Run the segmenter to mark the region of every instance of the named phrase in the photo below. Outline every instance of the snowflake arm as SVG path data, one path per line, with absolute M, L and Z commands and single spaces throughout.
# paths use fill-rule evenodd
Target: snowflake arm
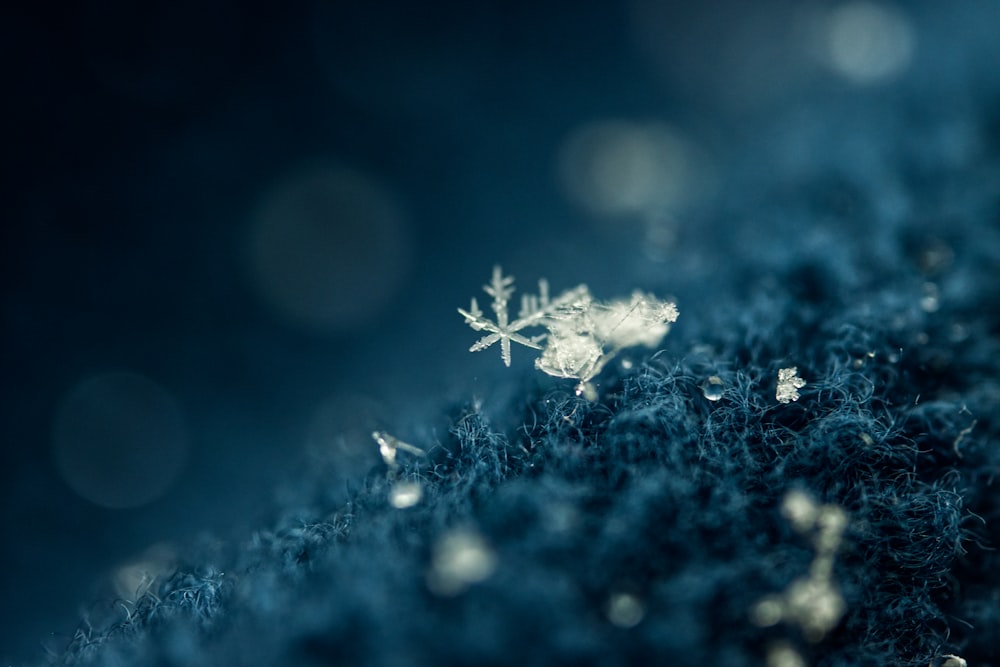
M 509 367 L 511 363 L 511 341 L 515 342 L 534 349 L 542 349 L 538 343 L 544 336 L 528 338 L 518 333 L 523 328 L 537 324 L 541 316 L 535 313 L 528 317 L 521 317 L 510 324 L 508 313 L 508 300 L 514 292 L 512 276 L 504 276 L 499 265 L 494 268 L 490 284 L 483 287 L 484 291 L 493 298 L 491 306 L 496 316 L 496 322 L 486 318 L 473 297 L 469 311 L 459 308 L 458 311 L 473 330 L 490 332 L 475 343 L 469 350 L 473 352 L 484 350 L 499 341 L 501 345 L 501 356 L 505 365 Z M 547 290 L 543 296 L 547 302 Z
M 501 356 L 505 365 L 509 367 L 511 363 L 511 342 L 515 342 L 534 349 L 542 349 L 538 342 L 541 337 L 527 338 L 517 333 L 510 326 L 500 329 L 490 321 L 488 326 L 482 328 L 494 332 L 481 338 L 470 348 L 471 352 L 482 351 L 500 340 L 501 348 Z
M 593 300 L 586 285 L 582 284 L 561 294 L 553 300 L 549 299 L 547 280 L 539 280 L 539 295 L 526 295 L 522 301 L 522 307 L 517 320 L 511 326 L 519 330 L 525 327 L 542 325 L 542 321 L 548 318 L 555 320 L 569 319 L 580 316 L 589 309 Z M 544 339 L 544 335 L 538 339 Z

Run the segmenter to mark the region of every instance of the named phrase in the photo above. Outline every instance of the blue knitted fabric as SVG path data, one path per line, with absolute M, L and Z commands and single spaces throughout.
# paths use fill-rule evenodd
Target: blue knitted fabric
M 181 569 L 140 600 L 128 619 L 81 631 L 59 660 L 66 664 L 258 665 L 643 664 L 763 665 L 769 647 L 784 641 L 812 665 L 928 665 L 956 653 L 978 666 L 1000 661 L 1000 506 L 997 492 L 1000 389 L 1000 215 L 994 179 L 999 147 L 959 173 L 944 164 L 921 163 L 909 150 L 934 151 L 934 145 L 907 138 L 884 149 L 884 159 L 903 173 L 895 182 L 921 217 L 894 216 L 878 203 L 888 185 L 835 162 L 803 176 L 795 188 L 772 187 L 732 200 L 732 213 L 704 224 L 723 229 L 738 217 L 781 221 L 753 241 L 721 241 L 718 257 L 739 257 L 724 271 L 726 290 L 669 266 L 643 286 L 676 293 L 682 315 L 660 351 L 630 356 L 634 364 L 605 369 L 595 403 L 574 396 L 571 384 L 510 371 L 521 387 L 509 405 L 455 405 L 446 438 L 415 444 L 429 450 L 426 460 L 400 453 L 399 479 L 420 481 L 424 495 L 416 506 L 397 510 L 386 501 L 391 486 L 381 465 L 357 482 L 347 504 L 328 502 L 322 478 L 303 477 L 302 487 L 317 491 L 241 544 L 192 551 Z M 762 628 L 750 620 L 754 605 L 809 573 L 814 546 L 784 520 L 780 502 L 793 489 L 845 510 L 849 520 L 831 574 L 847 606 L 842 618 L 819 642 L 788 622 Z M 437 594 L 427 586 L 436 543 L 456 529 L 473 529 L 492 550 L 495 569 L 451 596 Z M 624 590 L 641 602 L 645 614 L 627 627 L 608 621 L 608 601 Z M 807 383 L 796 402 L 775 401 L 777 370 L 794 365 Z M 709 401 L 702 386 L 710 375 L 722 380 L 721 398 Z
M 958 667 L 957 654 L 974 667 L 1000 666 L 1000 96 L 994 29 L 969 9 L 940 17 L 938 3 L 914 3 L 923 59 L 892 86 L 856 89 L 830 75 L 785 96 L 762 81 L 746 107 L 731 106 L 730 78 L 709 76 L 716 57 L 740 75 L 739 57 L 694 43 L 722 31 L 737 44 L 747 3 L 716 2 L 703 16 L 694 3 L 664 3 L 701 30 L 686 52 L 687 22 L 672 43 L 690 62 L 667 62 L 668 84 L 657 90 L 623 27 L 625 3 L 604 3 L 600 12 L 540 10 L 536 3 L 457 3 L 452 25 L 432 14 L 414 29 L 398 11 L 422 3 L 316 3 L 333 26 L 319 48 L 333 64 L 333 98 L 311 97 L 322 76 L 301 65 L 319 15 L 313 7 L 271 24 L 272 5 L 254 15 L 246 52 L 280 33 L 287 42 L 247 64 L 288 87 L 267 88 L 255 78 L 202 113 L 212 122 L 189 129 L 195 138 L 230 131 L 231 161 L 221 161 L 211 141 L 191 164 L 115 158 L 119 172 L 183 173 L 199 187 L 174 190 L 151 177 L 134 208 L 154 211 L 227 188 L 243 205 L 269 172 L 262 163 L 343 153 L 373 171 L 408 183 L 414 210 L 428 219 L 424 277 L 463 272 L 489 250 L 484 266 L 537 256 L 582 257 L 571 269 L 601 297 L 609 276 L 677 303 L 681 316 L 658 350 L 626 350 L 596 378 L 597 400 L 576 396 L 573 383 L 530 370 L 527 352 L 493 376 L 474 375 L 496 392 L 483 401 L 472 394 L 425 417 L 428 428 L 395 434 L 427 454 L 398 453 L 398 470 L 377 463 L 375 444 L 360 436 L 352 449 L 371 452 L 372 469 L 353 478 L 345 501 L 341 476 L 305 464 L 266 522 L 236 540 L 211 539 L 178 548 L 179 564 L 134 602 L 102 597 L 74 635 L 52 652 L 50 664 L 199 666 L 706 665 Z M 623 117 L 675 122 L 712 152 L 718 180 L 710 198 L 677 215 L 676 238 L 651 252 L 641 234 L 577 232 L 586 214 L 558 200 L 557 187 L 523 166 L 551 159 L 568 132 L 596 119 Z M 790 522 L 783 505 L 794 492 L 843 511 L 847 523 L 831 557 L 829 579 L 844 607 L 819 634 L 790 614 L 762 623 L 760 602 L 779 599 L 816 569 L 818 543 Z M 427 305 L 427 327 L 394 314 L 391 326 L 415 330 L 452 378 L 475 338 L 450 303 L 429 305 L 425 295 L 411 298 L 405 318 Z M 270 397 L 281 392 L 233 358 L 218 364 L 225 380 L 186 397 L 225 404 L 226 390 Z M 217 348 L 244 343 L 265 366 L 281 367 L 294 353 L 266 358 L 269 337 L 220 319 L 236 333 L 215 339 Z M 177 241 L 156 263 L 129 256 L 134 272 L 168 272 L 191 259 L 187 241 Z M 342 17 L 359 13 L 369 28 L 392 15 L 388 37 L 403 42 L 394 52 Z M 794 367 L 805 382 L 796 401 L 776 400 L 779 370 Z M 222 290 L 204 297 L 203 311 L 257 312 L 255 302 L 233 303 Z M 207 281 L 236 282 L 237 269 L 204 251 Z M 419 392 L 421 374 L 399 364 L 375 374 Z M 395 507 L 389 496 L 400 482 L 419 482 L 423 495 L 413 506 Z M 182 71 L 194 79 L 189 95 L 211 97 L 199 57 Z M 194 328 L 150 338 L 150 356 L 170 337 L 201 350 Z M 35 325 L 72 338 L 74 320 L 59 313 Z M 191 286 L 154 307 L 169 314 L 199 291 Z M 272 151 L 231 184 L 225 174 L 264 149 Z M 45 213 L 63 197 L 43 190 L 29 208 Z M 106 306 L 126 310 L 147 294 L 137 289 Z M 520 281 L 569 272 L 555 260 Z M 456 535 L 467 543 L 451 564 L 442 551 Z M 279 128 L 256 144 L 243 141 L 262 127 Z M 447 569 L 467 569 L 458 583 L 439 581 Z M 120 255 L 116 230 L 108 233 L 109 257 Z M 103 5 L 96 3 L 91 24 L 105 25 Z M 447 222 L 475 212 L 467 230 Z M 769 53 L 762 37 L 746 56 Z M 242 238 L 224 227 L 204 235 Z

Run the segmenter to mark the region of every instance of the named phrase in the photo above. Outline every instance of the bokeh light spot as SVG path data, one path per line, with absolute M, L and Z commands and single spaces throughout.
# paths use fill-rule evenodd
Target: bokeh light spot
M 609 120 L 581 126 L 567 138 L 558 155 L 558 176 L 569 199 L 597 218 L 648 220 L 678 210 L 696 201 L 711 183 L 710 169 L 701 151 L 681 133 L 666 124 Z
M 629 593 L 618 592 L 611 596 L 606 606 L 606 616 L 613 625 L 623 628 L 630 628 L 639 624 L 645 616 L 645 607 L 639 598 Z
M 143 376 L 128 372 L 108 372 L 83 380 L 64 397 L 57 409 L 52 428 L 52 445 L 55 466 L 66 483 L 79 495 L 100 506 L 111 508 L 131 508 L 146 504 L 162 496 L 177 478 L 187 458 L 189 440 L 180 409 L 170 394 L 158 384 Z
M 909 66 L 915 47 L 915 36 L 913 28 L 905 15 L 890 6 L 866 2 L 853 2 L 839 7 L 830 14 L 827 22 L 825 39 L 827 64 L 838 74 L 855 84 L 871 84 L 884 82 L 897 76 Z
M 401 286 L 408 269 L 411 252 L 408 228 L 402 212 L 389 192 L 366 176 L 349 168 L 333 165 L 320 165 L 298 171 L 276 185 L 266 193 L 253 213 L 249 242 L 249 257 L 254 283 L 263 299 L 280 315 L 295 326 L 327 332 L 355 330 L 367 324 L 383 312 Z
M 454 529 L 440 538 L 434 548 L 431 568 L 427 575 L 427 583 L 430 590 L 437 595 L 451 596 L 462 594 L 470 585 L 484 581 L 492 576 L 497 566 L 497 556 L 490 546 L 478 532 L 470 529 Z

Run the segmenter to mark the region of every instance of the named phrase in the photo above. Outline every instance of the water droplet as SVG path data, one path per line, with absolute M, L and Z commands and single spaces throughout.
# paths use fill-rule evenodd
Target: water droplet
M 713 402 L 721 399 L 724 387 L 724 383 L 719 376 L 710 376 L 701 386 L 702 392 L 705 398 Z

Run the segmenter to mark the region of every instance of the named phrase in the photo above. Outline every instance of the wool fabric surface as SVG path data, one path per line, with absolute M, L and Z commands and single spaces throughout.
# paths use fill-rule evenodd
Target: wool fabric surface
M 443 12 L 412 28 L 401 3 L 314 3 L 271 26 L 270 11 L 245 15 L 249 45 L 216 44 L 215 29 L 205 28 L 206 53 L 249 53 L 280 31 L 287 43 L 240 67 L 264 72 L 204 111 L 176 111 L 179 132 L 158 138 L 172 156 L 148 182 L 127 158 L 111 162 L 106 180 L 132 184 L 130 206 L 151 211 L 218 196 L 219 211 L 269 184 L 269 164 L 309 156 L 322 131 L 330 134 L 320 152 L 346 155 L 411 195 L 412 211 L 432 221 L 411 249 L 394 199 L 353 171 L 329 201 L 381 216 L 376 241 L 349 246 L 368 218 L 334 237 L 348 287 L 331 302 L 283 251 L 280 223 L 257 244 L 265 269 L 263 306 L 236 284 L 235 225 L 202 236 L 197 217 L 190 238 L 205 242 L 203 282 L 175 293 L 174 278 L 148 281 L 164 291 L 149 311 L 150 329 L 204 317 L 224 332 L 209 346 L 202 330 L 93 329 L 107 356 L 124 340 L 142 351 L 135 358 L 219 376 L 184 397 L 222 425 L 252 401 L 227 403 L 227 391 L 275 401 L 274 412 L 311 401 L 327 368 L 415 395 L 438 368 L 442 385 L 498 350 L 468 354 L 477 334 L 464 328 L 455 303 L 437 304 L 432 297 L 489 251 L 485 265 L 539 259 L 536 275 L 518 275 L 519 286 L 572 273 L 604 300 L 615 281 L 675 302 L 681 316 L 656 349 L 626 348 L 593 381 L 596 397 L 576 396 L 573 381 L 545 376 L 530 367 L 531 350 L 516 347 L 512 367 L 498 369 L 458 400 L 443 395 L 423 428 L 348 436 L 351 450 L 371 453 L 371 468 L 345 476 L 334 451 L 302 461 L 279 490 L 260 488 L 268 516 L 238 537 L 210 535 L 148 558 L 112 591 L 93 600 L 76 632 L 50 648 L 46 664 L 184 666 L 698 665 L 980 667 L 1000 665 L 1000 82 L 988 3 L 939 18 L 937 3 L 914 3 L 909 15 L 880 3 L 845 3 L 832 37 L 875 21 L 899 48 L 878 62 L 895 68 L 916 47 L 912 69 L 880 86 L 863 77 L 887 76 L 833 46 L 835 72 L 799 72 L 795 58 L 774 56 L 766 29 L 746 49 L 741 34 L 786 13 L 785 3 L 709 3 L 734 15 L 637 0 L 626 17 L 613 2 L 579 19 L 528 3 Z M 615 187 L 578 190 L 525 169 L 559 152 L 557 171 L 596 130 L 560 153 L 557 140 L 596 118 L 628 117 L 597 129 L 646 128 L 644 116 L 667 119 L 682 129 L 671 135 L 658 120 L 644 140 L 704 147 L 704 192 L 678 184 L 665 157 L 606 171 Z M 178 59 L 180 75 L 156 68 L 168 40 L 145 63 L 115 56 L 97 79 L 153 108 L 172 96 L 213 99 L 212 59 Z M 364 314 L 382 327 L 416 332 L 401 344 L 365 347 L 371 328 L 284 338 L 315 304 L 330 306 L 317 326 Z M 578 232 L 577 218 L 634 212 L 639 196 L 679 207 L 651 236 L 609 221 Z M 100 267 L 123 257 L 135 277 L 155 272 L 117 245 L 135 231 L 129 217 L 108 232 L 104 258 L 80 263 L 103 299 Z M 159 220 L 147 245 L 167 249 L 152 269 L 172 272 L 194 243 L 170 235 L 172 220 Z M 148 293 L 108 270 L 118 295 L 108 308 L 133 311 Z M 335 345 L 366 351 L 315 372 L 303 356 Z M 36 292 L 22 294 L 24 338 L 58 327 L 32 309 Z M 418 294 L 402 265 L 419 248 L 435 255 L 413 270 L 433 287 Z M 235 435 L 204 458 L 239 466 L 242 444 Z M 42 217 L 62 199 L 44 191 L 26 210 Z M 645 33 L 673 16 L 684 28 L 659 41 Z M 385 56 L 370 35 L 379 26 L 401 45 Z M 164 185 L 180 174 L 199 184 L 190 198 Z M 294 364 L 309 389 L 271 381 Z M 106 24 L 100 7 L 79 13 L 91 21 L 83 39 Z M 565 186 L 578 200 L 572 214 L 551 191 Z M 112 30 L 88 42 L 99 65 Z M 720 31 L 731 49 L 691 45 Z M 307 269 L 328 268 L 306 237 Z M 61 306 L 88 323 L 91 300 Z M 200 477 L 212 488 L 225 472 L 205 464 Z M 274 322 L 252 325 L 278 300 Z M 273 216 L 312 210 L 296 201 Z M 654 95 L 654 66 L 668 82 Z M 8 533 L 28 531 L 30 516 Z
M 770 239 L 752 240 L 726 294 L 709 294 L 669 265 L 650 284 L 677 293 L 681 319 L 656 353 L 632 352 L 599 376 L 599 400 L 588 401 L 550 378 L 511 371 L 520 388 L 508 405 L 456 405 L 447 434 L 432 442 L 415 442 L 426 458 L 399 451 L 395 472 L 381 466 L 356 483 L 348 503 L 329 503 L 322 471 L 303 472 L 298 500 L 241 544 L 191 550 L 175 572 L 128 607 L 127 618 L 80 631 L 59 661 L 65 664 L 261 665 L 654 664 L 663 660 L 720 665 L 784 664 L 924 666 L 959 655 L 974 665 L 997 664 L 1000 630 L 997 409 L 1000 404 L 1000 213 L 995 185 L 1000 145 L 992 144 L 978 163 L 953 170 L 911 153 L 933 150 L 914 127 L 896 146 L 883 141 L 884 159 L 902 174 L 894 186 L 914 202 L 920 225 L 879 205 L 888 184 L 855 175 L 850 165 L 834 163 L 804 177 L 794 192 L 778 188 L 733 204 L 735 215 L 781 218 L 781 253 L 769 252 Z M 796 528 L 781 507 L 792 492 L 843 512 L 847 522 L 829 565 L 833 602 L 820 589 L 769 621 L 754 617 L 761 601 L 777 600 L 818 561 L 818 542 Z M 776 401 L 779 368 L 793 367 L 806 382 L 797 401 Z M 417 501 L 390 502 L 394 485 L 419 484 Z M 810 631 L 809 614 L 820 614 L 832 603 L 832 622 Z

